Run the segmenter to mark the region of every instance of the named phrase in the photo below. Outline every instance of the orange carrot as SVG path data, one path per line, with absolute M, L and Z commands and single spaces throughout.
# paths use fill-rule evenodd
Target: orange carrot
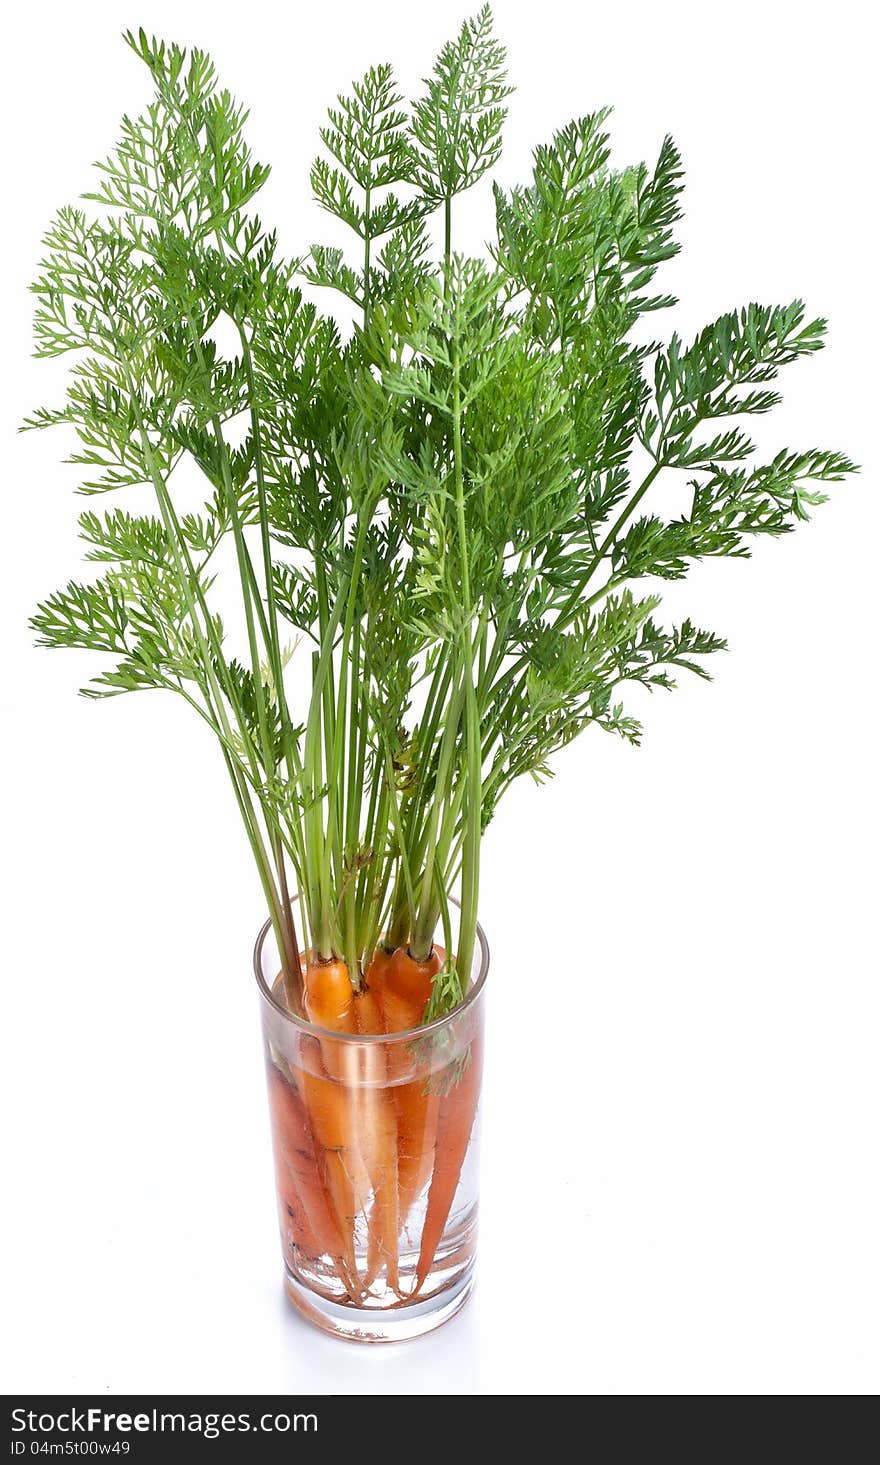
M 355 1032 L 354 993 L 346 963 L 338 958 L 322 959 L 316 958 L 309 952 L 305 980 L 305 1005 L 308 1018 L 314 1024 L 332 1031 L 350 1033 Z
M 380 1034 L 385 1030 L 377 992 L 373 984 L 374 959 L 367 971 L 366 984 L 354 999 L 356 1031 L 362 1034 Z
M 364 1034 L 377 1035 L 385 1032 L 381 1001 L 384 982 L 393 952 L 380 943 L 376 948 L 365 975 L 365 985 L 356 998 L 356 1014 L 358 1031 Z M 386 1255 L 388 1243 L 381 1226 L 378 1210 L 374 1207 L 368 1227 L 368 1243 L 366 1271 L 363 1281 L 366 1291 L 370 1288 L 378 1275 Z
M 398 1228 L 397 1131 L 393 1100 L 386 1088 L 386 1063 L 383 1045 L 370 1043 L 360 1049 L 361 1071 L 357 1089 L 359 1129 L 373 1192 L 373 1201 L 368 1222 L 368 1251 L 365 1289 L 370 1287 L 384 1261 L 388 1285 L 397 1291 L 399 1284 L 397 1237 Z M 361 1033 L 374 1034 L 382 1032 L 380 1013 L 376 994 L 367 986 L 355 999 L 357 1026 Z
M 339 1269 L 344 1280 L 358 1277 L 353 1242 L 356 1217 L 362 1203 L 361 1194 L 355 1175 L 356 1168 L 347 1145 L 350 1123 L 349 1109 L 342 1088 L 328 1079 L 301 1069 L 297 1075 L 301 1082 L 311 1117 L 333 1215 L 341 1236 L 341 1256 L 345 1265 Z
M 470 1044 L 468 1062 L 456 1085 L 441 1097 L 434 1153 L 433 1173 L 429 1190 L 418 1264 L 415 1293 L 421 1288 L 432 1266 L 453 1204 L 472 1131 L 479 1095 L 482 1066 L 482 1043 L 478 1036 Z
M 368 988 L 381 987 L 384 983 L 394 952 L 380 942 L 376 947 L 366 972 L 366 982 Z
M 439 1106 L 439 1097 L 426 1090 L 425 1078 L 420 1076 L 411 1082 L 397 1085 L 393 1090 L 397 1121 L 399 1224 L 404 1225 L 411 1208 L 430 1176 Z M 443 948 L 435 947 L 424 961 L 416 961 L 402 946 L 384 964 L 380 962 L 378 981 L 371 975 L 368 980 L 379 988 L 378 995 L 386 1033 L 417 1028 L 421 1023 L 436 975 L 445 959 Z M 411 1067 L 411 1053 L 399 1045 L 389 1052 L 389 1074 L 400 1079 Z
M 394 1089 L 398 1122 L 398 1180 L 400 1225 L 404 1226 L 410 1211 L 431 1175 L 441 1096 L 430 1085 L 430 1076 L 420 1076 L 412 1082 Z
M 434 979 L 440 969 L 443 959 L 438 948 L 433 948 L 425 960 L 419 961 L 412 957 L 406 947 L 399 947 L 392 956 L 380 988 L 380 1001 L 386 1032 L 400 1032 L 420 1025 L 433 988 Z
M 365 985 L 357 1000 L 359 1011 L 359 1030 L 365 1033 L 382 1033 L 386 1031 L 384 1013 L 385 986 L 389 969 L 394 953 L 380 943 L 375 949 L 365 974 Z
M 312 1260 L 320 1256 L 323 1249 L 317 1241 L 310 1227 L 308 1217 L 302 1205 L 297 1186 L 288 1176 L 283 1161 L 279 1164 L 276 1159 L 276 1176 L 282 1177 L 276 1180 L 279 1222 L 283 1249 L 293 1264 L 299 1259 Z M 338 1268 L 342 1251 L 339 1256 L 333 1259 Z
M 370 1182 L 358 1138 L 358 1124 L 355 1109 L 354 1057 L 349 1044 L 327 1037 L 320 1040 L 321 1060 L 328 1079 L 316 1073 L 303 1073 L 304 1088 L 316 1136 L 323 1149 L 329 1189 L 347 1245 L 346 1260 L 353 1266 L 353 1235 L 357 1215 L 364 1207 L 369 1196 Z M 307 1016 L 312 1023 L 331 1032 L 354 1034 L 356 1030 L 354 992 L 346 963 L 338 958 L 320 958 L 310 951 L 307 955 L 304 988 L 304 1003 Z
M 273 1063 L 268 1068 L 269 1100 L 279 1200 L 286 1212 L 281 1219 L 286 1236 L 288 1228 L 296 1244 L 305 1255 L 313 1259 L 323 1253 L 339 1259 L 343 1253 L 342 1237 L 323 1184 L 310 1123 L 300 1094 L 282 1075 Z
M 333 1039 L 305 1039 L 311 1048 L 304 1047 L 302 1067 L 295 1070 L 295 1077 L 304 1096 L 326 1181 L 326 1186 L 344 1242 L 343 1255 L 348 1273 L 357 1279 L 353 1243 L 357 1214 L 364 1209 L 369 1197 L 370 1183 L 359 1143 L 352 1087 L 327 1071 L 328 1049 Z M 329 1054 L 332 1065 L 339 1071 L 350 1065 L 351 1054 Z
M 366 1202 L 369 1194 L 369 1183 L 360 1149 L 357 1144 L 351 1090 L 320 1070 L 316 1054 L 312 1071 L 305 1067 L 295 1070 L 295 1076 L 305 1098 L 317 1147 L 324 1152 L 325 1163 L 335 1176 L 344 1177 L 347 1183 L 344 1208 L 339 1214 L 339 1220 L 353 1225 L 356 1214 Z M 337 1194 L 343 1195 L 336 1186 Z
M 320 1255 L 323 1249 L 316 1240 L 301 1200 L 298 1184 L 277 1141 L 273 1141 L 273 1151 L 275 1160 L 277 1207 L 283 1249 L 294 1263 L 300 1256 L 306 1259 L 313 1259 Z

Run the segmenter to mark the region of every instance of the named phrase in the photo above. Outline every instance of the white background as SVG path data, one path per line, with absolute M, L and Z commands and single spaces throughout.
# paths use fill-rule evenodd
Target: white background
M 829 350 L 788 374 L 785 406 L 761 431 L 767 445 L 843 447 L 865 467 L 797 536 L 760 545 L 752 560 L 700 566 L 668 602 L 730 638 L 714 681 L 650 700 L 642 751 L 593 733 L 565 753 L 552 786 L 513 792 L 486 840 L 483 918 L 493 948 L 479 1286 L 470 1309 L 444 1331 L 410 1348 L 360 1350 L 317 1336 L 293 1316 L 282 1295 L 250 949 L 261 914 L 259 893 L 214 746 L 183 708 L 152 694 L 94 706 L 73 694 L 90 670 L 87 657 L 34 651 L 24 623 L 36 600 L 82 570 L 74 534 L 76 470 L 60 466 L 61 436 L 15 437 L 21 415 L 57 395 L 52 366 L 30 361 L 28 283 L 50 213 L 91 183 L 87 163 L 112 145 L 118 115 L 145 103 L 148 78 L 117 37 L 131 23 L 210 49 L 226 82 L 251 105 L 254 153 L 275 165 L 260 208 L 292 253 L 327 235 L 306 179 L 325 105 L 371 62 L 391 58 L 412 89 L 465 10 L 381 1 L 285 7 L 267 0 L 65 4 L 17 5 L 5 21 L 2 448 L 3 1026 L 3 1117 L 8 1129 L 3 1388 L 33 1392 L 614 1393 L 874 1393 L 880 1380 L 876 872 L 877 223 L 874 48 L 860 3 L 658 3 L 495 5 L 516 86 L 500 179 L 524 180 L 531 147 L 572 116 L 613 101 L 618 160 L 655 155 L 665 129 L 677 136 L 689 172 L 682 254 L 665 276 L 682 300 L 674 321 L 686 335 L 733 304 L 803 297 L 832 323 Z M 462 207 L 460 242 L 477 245 L 491 230 L 485 186 Z

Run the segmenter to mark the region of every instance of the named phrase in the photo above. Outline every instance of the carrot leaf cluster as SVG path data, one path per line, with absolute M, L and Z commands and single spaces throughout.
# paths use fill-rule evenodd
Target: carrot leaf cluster
M 435 988 L 431 1016 L 460 1000 L 474 959 L 482 836 L 502 796 L 520 775 L 548 776 L 554 754 L 592 724 L 637 743 L 641 731 L 625 689 L 673 687 L 677 671 L 707 675 L 703 659 L 725 645 L 713 632 L 660 621 L 660 589 L 707 556 L 747 556 L 752 537 L 789 532 L 855 465 L 836 451 L 784 451 L 761 463 L 744 423 L 777 405 L 780 369 L 822 348 L 825 326 L 798 302 L 727 312 L 693 339 L 639 344 L 638 322 L 675 304 L 656 284 L 662 265 L 676 253 L 683 166 L 668 137 L 652 165 L 614 166 L 604 110 L 576 119 L 535 150 L 532 179 L 509 192 L 494 185 L 495 236 L 483 259 L 456 250 L 456 201 L 497 163 L 509 95 L 504 58 L 487 6 L 444 47 L 419 99 L 407 106 L 387 65 L 374 67 L 331 107 L 310 178 L 317 204 L 347 230 L 351 248 L 314 243 L 302 259 L 286 259 L 254 208 L 269 169 L 252 158 L 245 136 L 247 114 L 219 83 L 209 57 L 133 33 L 126 40 L 151 75 L 152 95 L 142 113 L 126 118 L 84 207 L 63 207 L 49 229 L 36 283 L 36 353 L 72 360 L 64 404 L 35 412 L 27 427 L 71 426 L 83 493 L 94 497 L 147 485 L 150 513 L 89 507 L 79 525 L 94 574 L 47 597 L 32 619 L 41 645 L 86 648 L 109 658 L 87 690 L 97 697 L 161 687 L 184 698 L 218 739 L 293 991 L 302 947 L 345 959 L 356 987 L 379 940 L 424 958 L 440 928 L 450 955 Z M 683 473 L 690 507 L 674 518 L 650 510 L 652 487 Z M 182 511 L 178 472 L 187 463 L 204 487 L 200 507 Z M 292 665 L 306 658 L 309 692 L 294 705 Z

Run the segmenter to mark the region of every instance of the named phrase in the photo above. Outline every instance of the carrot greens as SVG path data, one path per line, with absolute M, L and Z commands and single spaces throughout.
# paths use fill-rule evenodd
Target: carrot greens
M 317 203 L 351 234 L 352 248 L 314 244 L 302 259 L 287 260 L 253 207 L 269 171 L 249 154 L 245 112 L 218 82 L 209 57 L 133 33 L 125 39 L 150 72 L 153 94 L 141 113 L 127 117 L 84 208 L 63 207 L 49 229 L 35 290 L 37 354 L 72 358 L 64 404 L 35 412 L 27 427 L 72 426 L 84 495 L 145 491 L 149 511 L 87 509 L 79 528 L 98 575 L 51 594 L 32 619 L 41 644 L 103 652 L 109 661 L 86 689 L 93 698 L 159 687 L 180 695 L 216 736 L 277 938 L 290 1006 L 344 1031 L 375 956 L 375 1020 L 398 1025 L 440 1015 L 461 1001 L 475 958 L 482 836 L 507 788 L 520 776 L 547 777 L 554 754 L 592 724 L 637 743 L 642 729 L 622 698 L 627 683 L 671 689 L 676 669 L 707 676 L 703 660 L 725 642 L 687 620 L 670 628 L 657 619 L 661 588 L 705 556 L 746 556 L 753 536 L 787 533 L 855 466 L 836 451 L 781 452 L 761 463 L 742 423 L 775 407 L 779 369 L 821 348 L 826 327 L 798 302 L 727 312 L 688 342 L 639 344 L 638 322 L 675 304 L 654 279 L 675 252 L 683 169 L 670 138 L 652 165 L 613 166 L 604 110 L 575 120 L 537 149 L 527 186 L 494 190 L 496 232 L 484 259 L 456 250 L 457 200 L 497 163 L 509 91 L 503 54 L 486 7 L 443 49 L 419 99 L 407 107 L 386 64 L 372 68 L 331 108 L 311 177 Z M 656 484 L 684 473 L 691 506 L 677 518 L 650 509 Z M 323 1121 L 317 1143 L 333 1154 L 336 1115 L 324 1090 L 312 1099 Z M 204 491 L 197 509 L 184 508 L 187 464 Z M 425 1099 L 417 1095 L 397 1122 L 424 1124 Z M 452 1154 L 446 1188 L 453 1192 L 462 1156 Z M 461 903 L 454 944 L 450 901 Z M 340 1189 L 338 1215 L 354 1204 Z

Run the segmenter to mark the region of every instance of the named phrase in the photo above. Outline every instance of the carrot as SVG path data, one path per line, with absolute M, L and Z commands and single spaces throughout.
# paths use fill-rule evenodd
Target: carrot
M 399 947 L 392 956 L 380 986 L 380 1003 L 386 1032 L 392 1033 L 419 1027 L 433 988 L 434 979 L 440 969 L 443 959 L 438 948 L 433 947 L 427 959 L 420 961 L 412 957 L 406 947 Z
M 365 1207 L 369 1194 L 370 1182 L 359 1143 L 357 1117 L 354 1108 L 354 1056 L 346 1043 L 323 1037 L 320 1041 L 321 1058 L 327 1079 L 315 1073 L 303 1075 L 304 1087 L 316 1135 L 323 1148 L 329 1190 L 347 1243 L 346 1262 L 354 1268 L 353 1237 L 357 1214 Z M 307 1016 L 312 1023 L 331 1032 L 354 1034 L 356 1030 L 354 992 L 346 963 L 337 957 L 322 958 L 309 951 L 307 955 L 304 988 L 304 1003 Z
M 365 1044 L 361 1050 L 361 1081 L 357 1088 L 359 1127 L 373 1191 L 373 1201 L 368 1221 L 368 1250 L 365 1288 L 370 1288 L 384 1261 L 388 1285 L 396 1291 L 400 1287 L 397 1242 L 398 1228 L 397 1127 L 393 1101 L 385 1086 L 386 1076 L 385 1053 L 381 1044 Z M 376 994 L 368 986 L 356 996 L 355 1005 L 358 1031 L 367 1034 L 382 1032 L 381 1019 Z
M 346 963 L 339 958 L 317 959 L 309 951 L 304 986 L 305 1009 L 310 1021 L 328 1031 L 352 1035 L 357 1031 L 354 994 Z M 338 1042 L 329 1037 L 319 1040 L 323 1066 L 330 1077 L 338 1080 L 338 1091 L 331 1097 L 323 1095 L 323 1103 L 335 1106 L 334 1125 L 335 1141 L 324 1141 L 326 1148 L 347 1150 L 346 1168 L 354 1183 L 364 1179 L 363 1159 L 358 1155 L 356 1124 L 351 1109 L 357 1078 L 357 1058 L 346 1041 Z
M 433 1173 L 429 1190 L 414 1293 L 421 1288 L 432 1266 L 453 1204 L 472 1131 L 479 1096 L 482 1067 L 482 1043 L 478 1036 L 470 1043 L 468 1063 L 458 1081 L 440 1100 L 434 1155 Z
M 374 969 L 375 957 L 367 971 L 367 984 L 355 997 L 355 1015 L 356 1031 L 362 1034 L 381 1034 L 384 1030 L 379 1000 L 370 975 Z M 382 1045 L 375 1045 L 378 1049 Z
M 286 1209 L 286 1216 L 282 1215 L 282 1224 L 285 1234 L 290 1231 L 296 1244 L 305 1255 L 313 1259 L 324 1253 L 337 1259 L 343 1255 L 342 1237 L 323 1184 L 310 1123 L 301 1095 L 282 1075 L 273 1063 L 268 1068 L 269 1099 L 276 1172 L 280 1205 Z
M 338 958 L 323 959 L 314 957 L 310 951 L 307 961 L 304 996 L 307 1016 L 315 1025 L 337 1032 L 351 1033 L 355 1032 L 354 992 L 346 963 Z
M 300 1196 L 298 1183 L 279 1143 L 273 1139 L 279 1224 L 283 1248 L 294 1261 L 299 1254 L 306 1259 L 319 1257 L 323 1249 L 317 1241 L 312 1230 Z
M 430 1176 L 440 1097 L 426 1089 L 425 1079 L 421 1076 L 394 1089 L 394 1096 L 397 1115 L 398 1153 L 399 1218 L 402 1225 Z M 437 975 L 445 958 L 445 951 L 435 946 L 427 959 L 417 962 L 404 947 L 396 949 L 388 965 L 383 986 L 383 1013 L 386 1031 L 393 1032 L 419 1027 Z M 391 1052 L 388 1064 L 398 1078 L 408 1071 L 411 1060 L 409 1054 L 401 1049 Z
M 357 1002 L 360 1011 L 359 1020 L 359 1030 L 363 1032 L 380 1033 L 386 1031 L 384 1019 L 384 1002 L 385 986 L 390 965 L 395 953 L 380 943 L 375 949 L 365 974 L 365 989 L 358 995 Z M 363 1002 L 366 997 L 371 998 L 368 1003 Z
M 375 948 L 366 973 L 366 980 L 369 987 L 374 980 L 384 980 L 396 949 L 385 945 L 383 938 Z
M 395 1102 L 398 1120 L 398 1180 L 400 1225 L 405 1225 L 409 1213 L 430 1177 L 440 1108 L 440 1096 L 430 1085 L 429 1076 L 421 1076 L 410 1083 L 395 1089 Z
M 342 1238 L 341 1253 L 345 1266 L 340 1268 L 340 1275 L 347 1281 L 358 1276 L 354 1252 L 353 1239 L 357 1214 L 365 1202 L 365 1188 L 361 1176 L 359 1155 L 353 1155 L 349 1142 L 351 1123 L 350 1109 L 345 1091 L 328 1077 L 302 1069 L 297 1071 L 309 1112 L 335 1222 Z
M 365 1205 L 369 1192 L 369 1183 L 360 1149 L 357 1144 L 351 1091 L 324 1072 L 310 1071 L 304 1067 L 294 1072 L 304 1096 L 318 1149 L 324 1151 L 325 1162 L 335 1175 L 338 1171 L 346 1177 L 349 1191 L 340 1219 L 353 1225 L 356 1214 Z
M 352 1055 L 330 1052 L 333 1039 L 306 1039 L 313 1046 L 311 1059 L 295 1071 L 296 1080 L 303 1094 L 324 1173 L 326 1186 L 344 1242 L 343 1255 L 348 1275 L 358 1278 L 353 1242 L 357 1214 L 365 1209 L 370 1193 L 370 1182 L 359 1142 L 354 1090 L 350 1085 L 350 1078 L 337 1079 L 328 1066 L 344 1074 L 350 1069 Z M 304 1050 L 303 1059 L 308 1060 L 310 1055 Z
M 286 1177 L 283 1162 L 280 1167 L 276 1161 L 278 1212 L 283 1249 L 294 1263 L 298 1257 L 313 1261 L 320 1255 L 323 1249 L 317 1241 L 311 1229 L 308 1217 L 302 1205 L 296 1185 Z M 338 1268 L 341 1254 L 333 1259 Z

